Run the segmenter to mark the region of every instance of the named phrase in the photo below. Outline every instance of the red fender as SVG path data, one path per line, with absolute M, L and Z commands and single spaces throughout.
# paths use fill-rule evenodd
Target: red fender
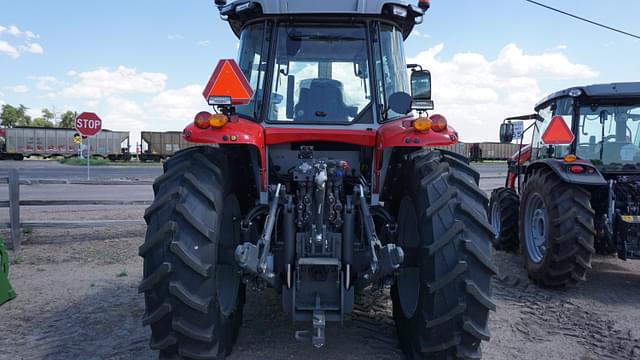
M 424 147 L 453 145 L 458 143 L 458 133 L 452 128 L 448 126 L 446 131 L 440 132 L 431 131 L 421 132 L 415 130 L 411 125 L 414 117 L 401 119 L 383 124 L 377 131 L 375 158 L 374 192 L 379 193 L 381 185 L 379 183 L 383 153 L 386 148 L 399 147 Z
M 262 191 L 267 191 L 266 167 L 267 161 L 266 157 L 264 128 L 260 124 L 234 116 L 232 116 L 227 124 L 223 127 L 219 129 L 207 128 L 209 129 L 201 129 L 197 127 L 192 123 L 185 127 L 183 131 L 183 136 L 188 142 L 204 144 L 234 145 L 241 144 L 253 145 L 258 149 L 260 157 L 260 171 Z

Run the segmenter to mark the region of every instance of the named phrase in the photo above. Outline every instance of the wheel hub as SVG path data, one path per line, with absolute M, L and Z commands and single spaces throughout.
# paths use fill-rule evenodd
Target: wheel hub
M 496 238 L 498 237 L 501 229 L 500 208 L 499 204 L 495 201 L 492 205 L 491 210 L 491 224 L 496 234 Z
M 526 205 L 526 208 L 524 220 L 524 232 L 527 252 L 530 260 L 536 263 L 540 263 L 543 259 L 546 253 L 547 247 L 548 225 L 549 224 L 547 211 L 543 200 L 540 194 L 534 193 L 529 199 Z

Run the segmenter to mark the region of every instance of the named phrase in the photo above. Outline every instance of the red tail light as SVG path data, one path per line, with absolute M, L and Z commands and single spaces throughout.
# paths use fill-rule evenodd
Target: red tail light
M 427 10 L 430 8 L 430 0 L 419 0 L 418 5 L 421 9 L 426 11 Z
M 436 132 L 441 132 L 446 130 L 447 128 L 447 122 L 446 118 L 442 115 L 438 114 L 435 114 L 430 117 L 432 124 L 431 129 Z
M 194 124 L 197 128 L 201 129 L 205 129 L 209 128 L 210 124 L 209 123 L 209 119 L 211 116 L 210 112 L 202 111 L 195 116 L 194 120 Z
M 576 174 L 580 174 L 584 172 L 585 170 L 586 169 L 582 166 L 578 165 L 572 165 L 574 166 L 570 166 L 569 169 L 570 172 Z

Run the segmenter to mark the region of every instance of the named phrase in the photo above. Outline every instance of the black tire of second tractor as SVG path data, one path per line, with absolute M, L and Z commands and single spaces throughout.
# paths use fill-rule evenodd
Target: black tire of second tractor
M 392 286 L 393 312 L 401 346 L 408 359 L 449 359 L 454 358 L 481 359 L 480 343 L 490 339 L 488 324 L 490 310 L 495 312 L 495 304 L 492 299 L 491 278 L 498 272 L 492 262 L 491 241 L 495 234 L 488 221 L 488 199 L 478 186 L 479 174 L 469 166 L 467 159 L 448 152 L 422 150 L 409 155 L 404 167 L 401 184 L 404 188 L 402 202 L 408 204 L 403 212 L 414 211 L 409 217 L 416 227 L 416 249 L 405 249 L 405 255 L 413 253 L 415 266 L 419 267 L 419 291 L 414 314 L 407 318 L 400 305 L 401 291 L 398 286 Z M 399 232 L 403 231 L 404 219 L 398 218 Z
M 148 227 L 145 241 L 138 251 L 144 259 L 144 277 L 138 291 L 145 293 L 146 310 L 142 325 L 150 325 L 152 335 L 149 347 L 159 351 L 160 359 L 223 359 L 230 354 L 238 336 L 245 297 L 244 286 L 238 283 L 230 288 L 238 291 L 233 312 L 225 316 L 221 310 L 220 283 L 227 281 L 217 274 L 232 254 L 234 238 L 239 232 L 228 220 L 240 215 L 238 201 L 232 192 L 228 156 L 223 150 L 206 147 L 195 147 L 179 152 L 164 164 L 165 173 L 154 182 L 155 200 L 144 214 Z
M 493 209 L 494 204 L 498 206 L 498 213 L 500 224 L 500 231 L 497 233 L 493 243 L 495 249 L 510 252 L 517 252 L 520 247 L 518 236 L 519 236 L 519 225 L 518 227 L 519 215 L 520 199 L 517 193 L 513 189 L 501 187 L 493 190 L 491 196 L 489 209 Z M 493 211 L 490 211 L 490 216 L 493 216 Z M 495 219 L 489 219 L 493 222 Z
M 587 271 L 591 269 L 591 257 L 595 253 L 594 244 L 594 238 L 596 233 L 594 227 L 594 212 L 590 203 L 591 194 L 581 186 L 566 183 L 562 181 L 550 169 L 539 169 L 530 175 L 525 184 L 521 199 L 520 220 L 520 235 L 522 251 L 526 268 L 530 279 L 539 286 L 550 288 L 559 288 L 574 284 L 585 279 Z M 542 259 L 538 264 L 531 261 L 526 246 L 524 231 L 524 224 L 525 208 L 529 196 L 535 193 L 540 194 L 548 211 L 550 221 L 549 232 L 546 239 L 547 249 Z

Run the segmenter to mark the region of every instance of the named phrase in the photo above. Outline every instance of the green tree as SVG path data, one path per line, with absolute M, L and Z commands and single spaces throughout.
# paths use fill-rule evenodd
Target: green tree
M 17 107 L 7 104 L 2 105 L 2 112 L 0 113 L 1 125 L 6 127 L 25 126 L 29 126 L 31 123 L 31 117 L 25 114 L 28 108 L 21 104 Z
M 60 118 L 61 119 L 57 126 L 60 128 L 73 128 L 74 126 L 74 122 L 76 117 L 76 113 L 70 110 L 63 113 Z
M 35 127 L 52 128 L 56 126 L 52 122 L 48 120 L 43 117 L 41 117 L 34 119 L 29 125 Z
M 46 108 L 45 107 L 42 111 L 42 118 L 51 122 L 54 122 L 55 118 L 55 113 L 50 110 Z

